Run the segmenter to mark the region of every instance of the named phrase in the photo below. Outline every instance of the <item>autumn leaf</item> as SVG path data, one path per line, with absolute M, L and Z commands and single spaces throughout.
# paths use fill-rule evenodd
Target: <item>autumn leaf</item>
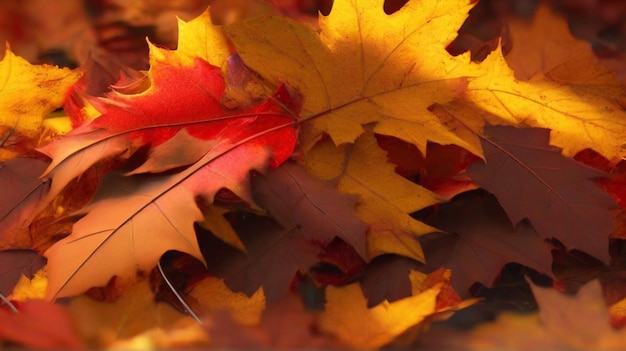
M 393 165 L 388 163 L 385 153 L 379 147 L 373 134 L 367 133 L 357 139 L 354 145 L 344 145 L 337 148 L 328 140 L 323 140 L 308 153 L 305 166 L 310 173 L 321 179 L 338 181 L 337 187 L 340 191 L 361 196 L 355 209 L 360 218 L 369 225 L 367 237 L 368 257 L 370 259 L 382 254 L 391 253 L 405 256 L 420 261 L 424 260 L 423 253 L 416 237 L 437 230 L 410 217 L 409 213 L 414 212 L 444 200 L 431 192 L 395 174 Z
M 243 198 L 252 201 L 247 194 L 249 172 L 254 169 L 264 170 L 271 157 L 268 147 L 251 143 L 239 145 L 223 141 L 208 149 L 202 158 L 182 172 L 171 175 L 156 176 L 142 175 L 125 176 L 113 173 L 104 179 L 87 215 L 75 224 L 71 235 L 53 245 L 45 254 L 48 259 L 50 281 L 48 298 L 78 294 L 90 287 L 104 285 L 114 275 L 124 278 L 132 278 L 139 272 L 149 272 L 163 253 L 168 250 L 176 250 L 189 253 L 197 258 L 202 259 L 195 237 L 193 223 L 204 219 L 196 203 L 196 196 L 201 196 L 210 203 L 221 188 L 227 187 Z M 123 255 L 124 260 L 110 260 Z M 160 240 L 153 240 L 157 232 Z M 279 139 L 281 146 L 285 139 Z M 110 211 L 115 207 L 120 211 Z
M 324 134 L 328 134 L 336 145 L 354 142 L 363 132 L 363 125 L 375 122 L 374 133 L 394 136 L 416 145 L 420 151 L 425 152 L 427 140 L 442 144 L 456 144 L 478 154 L 465 141 L 449 131 L 432 115 L 427 112 L 427 107 L 436 102 L 444 103 L 459 96 L 467 84 L 466 76 L 476 76 L 475 66 L 462 64 L 462 60 L 449 56 L 444 48 L 454 35 L 450 28 L 458 28 L 465 16 L 469 3 L 461 1 L 434 2 L 410 1 L 399 12 L 386 16 L 382 5 L 375 2 L 334 1 L 332 10 L 328 16 L 320 16 L 320 35 L 309 27 L 281 18 L 261 18 L 226 27 L 225 31 L 234 43 L 237 51 L 247 65 L 271 82 L 284 80 L 297 88 L 305 98 L 301 116 L 307 123 L 300 137 L 304 150 L 308 151 Z M 441 48 L 428 51 L 423 48 Z M 267 37 L 274 38 L 269 43 Z
M 613 226 L 612 217 L 609 209 L 616 205 L 611 198 L 594 184 L 593 179 L 605 176 L 605 174 L 561 155 L 560 149 L 549 145 L 550 131 L 543 129 L 518 129 L 510 127 L 485 127 L 486 138 L 481 139 L 486 158 L 486 164 L 478 163 L 472 165 L 468 170 L 469 176 L 484 188 L 496 195 L 512 222 L 516 224 L 526 217 L 540 237 L 547 238 L 556 237 L 569 247 L 582 250 L 608 262 L 608 238 Z
M 547 4 L 541 4 L 535 11 L 532 21 L 510 16 L 507 21 L 507 25 L 512 42 L 511 49 L 505 56 L 506 62 L 515 73 L 515 77 L 520 80 L 527 81 L 537 74 L 548 74 L 554 68 L 564 64 L 571 60 L 576 60 L 578 56 L 588 56 L 590 44 L 584 41 L 575 39 L 572 35 L 564 18 L 555 14 Z M 579 72 L 575 75 L 568 75 L 569 78 L 577 80 L 582 76 L 597 73 L 593 71 L 589 72 Z
M 266 210 L 285 228 L 293 228 L 297 231 L 297 235 L 312 241 L 318 241 L 323 244 L 327 244 L 336 237 L 340 238 L 351 245 L 363 259 L 367 259 L 365 234 L 368 226 L 353 213 L 357 198 L 336 191 L 331 182 L 324 182 L 309 175 L 302 167 L 295 164 L 286 163 L 276 170 L 271 170 L 264 176 L 254 177 L 252 184 L 252 190 L 255 201 Z
M 221 188 L 227 188 L 244 200 L 253 203 L 249 191 L 249 173 L 253 170 L 262 172 L 269 166 L 277 166 L 290 156 L 295 145 L 296 132 L 291 114 L 296 110 L 285 89 L 279 89 L 275 97 L 260 105 L 243 110 L 227 110 L 222 104 L 221 98 L 224 91 L 224 82 L 219 69 L 198 58 L 190 59 L 180 53 L 152 47 L 151 51 L 150 86 L 144 92 L 128 94 L 113 91 L 106 101 L 102 116 L 76 129 L 66 136 L 40 150 L 53 158 L 47 172 L 52 178 L 52 186 L 48 199 L 57 195 L 67 183 L 100 160 L 127 152 L 131 154 L 140 146 L 151 145 L 146 161 L 137 168 L 125 174 L 113 171 L 104 178 L 91 204 L 77 215 L 86 215 L 73 226 L 72 234 L 53 245 L 46 253 L 49 263 L 49 287 L 47 299 L 78 294 L 91 287 L 104 285 L 114 274 L 123 279 L 131 279 L 138 273 L 151 271 L 161 254 L 168 250 L 178 250 L 202 259 L 195 237 L 193 223 L 204 219 L 195 200 L 212 203 L 215 195 Z M 185 168 L 176 174 L 151 174 Z M 187 157 L 179 158 L 182 149 Z M 288 112 L 282 106 L 288 106 L 292 109 Z M 125 260 L 113 259 L 121 255 Z
M 473 192 L 461 195 L 450 202 L 439 206 L 434 215 L 426 220 L 427 223 L 448 233 L 432 233 L 419 238 L 425 252 L 427 265 L 432 269 L 443 267 L 449 268 L 453 273 L 451 282 L 456 291 L 464 295 L 475 281 L 490 287 L 506 263 L 516 262 L 527 266 L 552 277 L 552 257 L 549 245 L 543 241 L 527 223 L 512 224 L 494 196 L 478 192 Z
M 0 110 L 0 134 L 12 129 L 17 134 L 31 141 L 36 145 L 40 134 L 43 119 L 46 115 L 62 105 L 65 91 L 81 76 L 80 72 L 47 65 L 32 65 L 22 58 L 16 55 L 7 47 L 3 58 L 0 62 Z
M 438 305 L 438 295 L 443 291 L 445 283 L 436 279 L 431 279 L 425 274 L 413 270 L 410 275 L 412 296 L 392 302 L 384 301 L 371 308 L 367 308 L 367 301 L 363 294 L 360 285 L 356 283 L 340 287 L 328 287 L 326 291 L 326 302 L 324 311 L 321 315 L 319 323 L 321 329 L 335 336 L 342 342 L 352 348 L 367 349 L 374 349 L 385 345 L 410 328 L 424 321 L 426 317 L 445 307 Z M 438 275 L 438 271 L 432 275 Z

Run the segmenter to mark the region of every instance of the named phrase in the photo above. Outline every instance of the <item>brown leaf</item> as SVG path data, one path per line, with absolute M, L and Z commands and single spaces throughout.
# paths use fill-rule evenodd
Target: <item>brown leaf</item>
M 486 164 L 474 163 L 467 171 L 471 178 L 495 195 L 514 225 L 527 218 L 540 237 L 547 238 L 556 237 L 568 247 L 581 250 L 608 262 L 608 237 L 613 227 L 612 215 L 609 209 L 616 206 L 611 197 L 596 186 L 593 179 L 605 176 L 605 174 L 563 156 L 558 148 L 549 145 L 550 131 L 546 129 L 502 127 L 491 126 L 485 128 L 485 137 L 481 142 L 485 152 Z
M 452 270 L 452 284 L 459 293 L 465 294 L 472 284 L 477 281 L 490 286 L 498 275 L 503 266 L 509 262 L 518 262 L 548 275 L 552 275 L 551 270 L 552 258 L 549 245 L 542 240 L 529 225 L 523 223 L 513 226 L 494 196 L 478 192 L 464 194 L 448 203 L 440 205 L 434 217 L 427 219 L 427 223 L 447 232 L 449 234 L 434 233 L 419 237 L 426 255 L 426 261 L 431 269 L 444 266 Z
M 319 180 L 306 172 L 304 168 L 295 164 L 288 163 L 277 169 L 269 171 L 267 175 L 255 177 L 252 182 L 252 188 L 255 201 L 265 209 L 285 228 L 294 228 L 299 236 L 311 241 L 317 241 L 323 244 L 331 242 L 335 237 L 339 237 L 352 246 L 363 259 L 367 259 L 365 234 L 368 226 L 356 215 L 355 208 L 357 200 L 356 196 L 341 193 L 335 189 L 332 182 Z

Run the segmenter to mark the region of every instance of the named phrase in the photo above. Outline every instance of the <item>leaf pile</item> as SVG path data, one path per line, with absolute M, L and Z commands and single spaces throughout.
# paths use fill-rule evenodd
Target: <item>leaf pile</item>
M 259 17 L 222 26 L 212 25 L 208 11 L 190 22 L 180 21 L 177 50 L 149 45 L 149 71 L 117 71 L 118 80 L 106 93 L 96 93 L 98 77 L 111 74 L 100 63 L 73 70 L 28 64 L 8 50 L 0 65 L 2 84 L 0 131 L 0 185 L 4 195 L 0 210 L 0 285 L 5 311 L 16 315 L 0 321 L 0 338 L 35 347 L 43 346 L 8 327 L 11 319 L 40 318 L 34 301 L 16 302 L 22 296 L 41 297 L 63 323 L 57 347 L 98 347 L 259 346 L 379 348 L 386 345 L 405 346 L 414 342 L 420 327 L 474 304 L 472 285 L 491 286 L 507 263 L 517 262 L 551 278 L 556 286 L 566 285 L 568 277 L 556 268 L 573 249 L 596 258 L 604 271 L 619 270 L 619 254 L 609 251 L 611 241 L 625 238 L 618 221 L 622 217 L 626 123 L 623 86 L 587 47 L 565 31 L 560 37 L 580 49 L 574 57 L 562 54 L 548 68 L 513 71 L 497 49 L 479 63 L 470 62 L 470 53 L 452 57 L 446 49 L 462 26 L 471 7 L 466 1 L 411 0 L 396 11 L 384 11 L 383 2 L 336 0 L 329 14 L 319 16 L 319 29 L 281 16 Z M 544 320 L 555 313 L 547 292 L 533 287 Z M 279 315 L 298 325 L 299 340 L 289 339 L 276 325 L 287 325 Z M 25 283 L 12 289 L 21 273 L 44 282 L 45 291 Z M 533 26 L 547 26 L 552 17 L 542 14 Z M 69 308 L 54 305 L 59 298 L 69 298 Z M 63 105 L 66 112 L 47 115 Z M 564 324 L 550 319 L 550 328 Z

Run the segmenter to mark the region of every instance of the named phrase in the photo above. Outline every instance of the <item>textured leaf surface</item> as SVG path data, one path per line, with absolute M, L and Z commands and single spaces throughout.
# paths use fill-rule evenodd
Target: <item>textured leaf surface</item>
M 62 105 L 65 91 L 81 76 L 79 72 L 47 65 L 32 65 L 22 58 L 17 56 L 7 49 L 3 58 L 0 62 L 0 133 L 12 129 L 18 134 L 33 140 L 39 136 L 43 119 L 46 115 Z
M 487 136 L 482 142 L 487 164 L 476 163 L 467 170 L 470 177 L 497 197 L 513 223 L 518 224 L 522 219 L 527 218 L 540 236 L 546 238 L 556 237 L 569 247 L 582 250 L 608 262 L 608 237 L 612 230 L 613 224 L 610 208 L 616 206 L 610 196 L 597 187 L 592 179 L 605 176 L 605 174 L 561 155 L 560 149 L 549 145 L 550 131 L 543 129 L 518 129 L 510 127 L 489 127 L 484 129 Z
M 51 247 L 45 254 L 49 261 L 49 283 L 48 298 L 78 294 L 93 286 L 102 286 L 114 275 L 124 278 L 132 278 L 138 273 L 150 271 L 156 264 L 161 254 L 168 250 L 176 250 L 189 253 L 197 258 L 201 258 L 192 223 L 203 220 L 203 216 L 196 203 L 196 198 L 200 197 L 210 203 L 221 188 L 226 187 L 244 199 L 250 199 L 248 187 L 249 172 L 253 169 L 264 170 L 271 156 L 269 147 L 251 144 L 234 145 L 226 141 L 209 149 L 202 159 L 183 171 L 169 176 L 124 176 L 113 173 L 104 180 L 99 193 L 87 210 L 88 214 L 75 224 L 71 234 Z M 125 260 L 115 260 L 121 254 Z
M 449 56 L 443 47 L 455 36 L 451 28 L 458 28 L 466 15 L 469 3 L 462 1 L 410 1 L 399 11 L 390 16 L 386 15 L 381 4 L 374 1 L 334 1 L 330 15 L 320 17 L 320 35 L 308 27 L 280 18 L 262 18 L 231 26 L 225 29 L 246 64 L 271 81 L 285 80 L 299 89 L 305 98 L 301 117 L 305 118 L 318 114 L 323 116 L 310 121 L 301 138 L 306 151 L 325 133 L 329 134 L 336 145 L 354 142 L 363 132 L 363 125 L 377 121 L 374 131 L 381 134 L 392 135 L 414 144 L 424 153 L 427 139 L 442 144 L 456 144 L 466 148 L 471 146 L 440 124 L 434 116 L 426 112 L 427 107 L 436 102 L 444 103 L 458 96 L 467 84 L 463 77 L 476 75 L 476 66 L 468 65 L 462 59 Z
M 334 335 L 341 341 L 352 348 L 367 349 L 373 349 L 385 345 L 409 328 L 421 322 L 429 315 L 433 314 L 436 310 L 436 299 L 441 290 L 441 285 L 431 286 L 421 286 L 425 275 L 415 272 L 415 279 L 412 285 L 414 295 L 391 303 L 385 301 L 372 308 L 367 308 L 367 301 L 363 294 L 360 285 L 356 283 L 340 287 L 329 286 L 326 291 L 326 298 L 325 311 L 321 314 L 320 326 L 323 330 Z

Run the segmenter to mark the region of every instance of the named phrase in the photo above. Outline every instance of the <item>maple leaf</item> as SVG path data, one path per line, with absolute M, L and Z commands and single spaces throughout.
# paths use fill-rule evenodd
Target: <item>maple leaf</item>
M 429 268 L 447 267 L 453 271 L 451 282 L 456 291 L 464 295 L 476 280 L 490 287 L 506 263 L 517 262 L 537 270 L 542 273 L 553 277 L 551 270 L 552 260 L 550 246 L 542 240 L 528 224 L 523 222 L 513 226 L 494 196 L 474 192 L 462 195 L 445 204 L 440 205 L 435 215 L 425 222 L 448 233 L 434 233 L 420 237 Z
M 318 241 L 326 245 L 336 237 L 341 238 L 355 249 L 363 259 L 367 259 L 365 235 L 368 227 L 353 212 L 357 200 L 355 196 L 351 196 L 338 192 L 330 182 L 323 182 L 309 175 L 302 167 L 295 164 L 287 163 L 263 176 L 255 177 L 252 183 L 253 198 L 263 208 L 285 228 L 295 228 L 297 235 L 312 241 Z
M 200 59 L 187 57 L 184 53 L 151 47 L 151 67 L 148 73 L 150 84 L 146 91 L 126 93 L 114 90 L 102 104 L 102 116 L 74 130 L 63 138 L 41 149 L 53 159 L 46 173 L 52 177 L 52 186 L 47 199 L 53 198 L 73 179 L 100 160 L 127 152 L 131 154 L 141 146 L 150 146 L 145 162 L 130 173 L 112 172 L 104 178 L 92 203 L 77 215 L 87 214 L 75 224 L 71 235 L 54 244 L 45 254 L 49 261 L 49 286 L 47 298 L 78 294 L 91 287 L 103 285 L 114 275 L 130 280 L 138 272 L 149 272 L 164 251 L 173 250 L 187 252 L 202 259 L 195 237 L 193 223 L 204 219 L 196 201 L 212 204 L 215 194 L 226 187 L 242 199 L 252 203 L 249 193 L 249 173 L 253 170 L 262 172 L 269 166 L 277 166 L 290 156 L 295 144 L 296 132 L 292 117 L 282 106 L 290 106 L 290 113 L 297 110 L 284 89 L 279 89 L 274 99 L 245 110 L 226 110 L 221 100 L 224 89 L 224 82 L 219 69 Z M 111 259 L 121 255 L 125 260 Z
M 48 259 L 50 283 L 47 298 L 77 294 L 90 287 L 103 285 L 114 275 L 124 278 L 131 278 L 138 272 L 148 272 L 158 261 L 161 254 L 168 250 L 175 250 L 187 252 L 202 260 L 192 223 L 204 219 L 196 203 L 197 195 L 210 203 L 221 188 L 227 187 L 242 198 L 252 200 L 247 194 L 249 172 L 253 169 L 264 170 L 271 157 L 271 144 L 239 143 L 233 144 L 228 141 L 222 141 L 208 150 L 200 160 L 179 173 L 159 176 L 139 175 L 128 176 L 112 173 L 105 178 L 92 204 L 85 210 L 90 212 L 75 224 L 71 235 L 54 244 L 45 254 Z M 120 255 L 126 258 L 111 263 L 111 258 Z M 279 130 L 278 135 L 280 146 L 285 140 Z M 156 234 L 160 240 L 153 240 Z
M 441 272 L 433 272 L 430 276 L 413 270 L 410 275 L 412 296 L 392 302 L 385 301 L 371 308 L 367 308 L 367 301 L 358 283 L 338 287 L 328 286 L 326 292 L 326 301 L 325 308 L 320 317 L 319 326 L 322 330 L 337 337 L 340 341 L 353 348 L 366 349 L 373 349 L 385 345 L 410 328 L 424 321 L 426 317 L 449 307 L 459 301 L 448 301 L 444 306 L 439 303 L 440 294 L 445 290 L 445 285 L 449 277 L 449 273 L 441 279 Z
M 32 245 L 28 227 L 30 218 L 38 203 L 45 195 L 50 185 L 48 179 L 39 179 L 39 176 L 47 166 L 47 162 L 38 159 L 28 158 L 17 158 L 0 163 L 0 186 L 3 190 L 3 197 L 0 203 L 0 248 L 26 248 Z
M 237 51 L 247 65 L 271 82 L 286 80 L 291 85 L 297 87 L 304 97 L 301 119 L 307 121 L 300 138 L 306 152 L 325 134 L 329 134 L 336 145 L 354 142 L 363 132 L 363 125 L 375 122 L 374 133 L 394 136 L 416 145 L 424 153 L 427 140 L 443 144 L 456 144 L 474 152 L 464 140 L 451 133 L 432 115 L 426 112 L 428 107 L 435 102 L 443 103 L 459 96 L 467 82 L 464 76 L 474 76 L 474 67 L 461 64 L 461 60 L 449 56 L 443 48 L 453 35 L 448 28 L 458 28 L 464 18 L 468 3 L 461 1 L 434 2 L 411 1 L 392 15 L 385 15 L 382 4 L 374 1 L 334 1 L 332 10 L 328 16 L 319 16 L 320 34 L 308 27 L 283 18 L 260 18 L 226 27 L 225 31 L 234 43 Z M 422 48 L 442 48 L 426 51 Z
M 496 196 L 506 211 L 512 223 L 516 224 L 527 217 L 538 235 L 545 238 L 556 237 L 566 245 L 589 253 L 608 262 L 608 237 L 614 226 L 609 208 L 616 206 L 611 197 L 596 186 L 592 180 L 605 175 L 601 172 L 585 166 L 561 155 L 560 149 L 549 145 L 550 131 L 543 129 L 519 129 L 511 127 L 487 127 L 482 142 L 487 164 L 475 163 L 467 171 L 471 178 Z
M 424 153 L 427 140 L 442 144 L 456 144 L 481 157 L 480 151 L 442 126 L 425 110 L 433 104 L 443 104 L 455 100 L 473 104 L 493 116 L 487 119 L 492 124 L 524 124 L 553 130 L 553 143 L 562 148 L 568 157 L 589 146 L 610 159 L 624 156 L 623 137 L 626 133 L 625 113 L 620 104 L 624 96 L 620 84 L 608 70 L 603 68 L 590 49 L 585 52 L 586 59 L 578 59 L 553 69 L 549 76 L 539 75 L 531 82 L 517 81 L 498 49 L 479 65 L 469 64 L 467 55 L 450 57 L 443 47 L 451 40 L 450 28 L 458 28 L 465 17 L 469 4 L 463 0 L 442 2 L 413 0 L 391 15 L 386 15 L 382 7 L 374 2 L 345 1 L 335 1 L 330 15 L 320 17 L 320 35 L 311 29 L 280 18 L 263 18 L 230 26 L 226 30 L 246 64 L 270 81 L 284 80 L 297 87 L 306 97 L 301 118 L 311 122 L 301 135 L 306 151 L 324 134 L 329 134 L 337 145 L 355 140 L 363 131 L 361 126 L 376 121 L 374 132 L 397 137 L 415 145 Z M 556 79 L 572 72 L 594 72 L 574 84 Z M 264 39 L 265 34 L 275 38 L 280 45 Z M 468 112 L 455 116 L 461 120 L 471 117 Z M 346 88 L 344 82 L 351 82 L 350 89 Z M 313 67 L 303 71 L 300 67 Z
M 12 53 L 7 46 L 4 57 L 0 62 L 0 113 L 0 133 L 12 129 L 17 134 L 30 140 L 36 144 L 40 135 L 43 118 L 49 113 L 62 105 L 65 91 L 81 76 L 80 72 L 47 65 L 32 65 L 22 58 Z
M 367 237 L 368 259 L 386 253 L 392 253 L 423 261 L 423 253 L 416 236 L 436 231 L 436 229 L 411 218 L 408 214 L 444 200 L 428 190 L 397 175 L 392 164 L 387 163 L 385 152 L 380 149 L 373 134 L 367 133 L 357 139 L 354 145 L 343 145 L 337 149 L 330 140 L 323 140 L 308 153 L 304 165 L 310 173 L 319 178 L 336 181 L 338 189 L 343 192 L 359 195 L 356 211 L 360 218 L 369 225 Z

